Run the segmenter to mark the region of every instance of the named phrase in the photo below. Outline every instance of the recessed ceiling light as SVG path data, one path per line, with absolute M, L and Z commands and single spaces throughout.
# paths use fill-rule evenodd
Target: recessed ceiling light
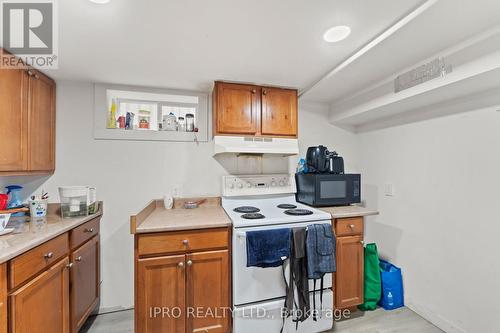
M 324 40 L 327 42 L 333 43 L 334 42 L 338 42 L 343 40 L 349 36 L 351 32 L 351 28 L 347 26 L 334 26 L 326 31 L 323 36 Z
M 92 2 L 98 4 L 106 4 L 110 2 L 110 0 L 89 0 Z

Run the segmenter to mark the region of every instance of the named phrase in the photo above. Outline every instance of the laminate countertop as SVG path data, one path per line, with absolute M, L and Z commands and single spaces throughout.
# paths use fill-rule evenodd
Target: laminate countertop
M 49 204 L 48 213 L 46 217 L 39 218 L 21 217 L 11 217 L 6 228 L 14 228 L 14 232 L 0 236 L 0 264 L 5 262 L 31 249 L 56 237 L 86 222 L 102 215 L 103 207 L 103 203 L 99 201 L 99 208 L 96 214 L 83 217 L 67 218 L 62 218 L 59 213 L 59 204 Z
M 212 228 L 227 227 L 231 225 L 231 221 L 220 204 L 220 198 L 204 198 L 205 202 L 195 209 L 184 209 L 182 204 L 186 201 L 195 201 L 199 199 L 176 199 L 173 209 L 166 209 L 162 200 L 153 200 L 142 210 L 137 214 L 131 216 L 131 234 L 161 232 L 183 230 L 203 229 Z
M 322 207 L 319 209 L 331 214 L 333 219 L 341 218 L 358 217 L 377 215 L 380 213 L 376 210 L 370 209 L 360 206 L 353 205 L 349 206 L 342 206 Z

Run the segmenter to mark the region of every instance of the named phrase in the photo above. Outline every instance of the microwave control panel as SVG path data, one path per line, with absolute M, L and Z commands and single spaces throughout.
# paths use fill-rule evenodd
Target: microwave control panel
M 292 194 L 296 193 L 295 177 L 291 174 L 274 174 L 270 175 L 250 175 L 228 176 L 223 176 L 222 189 L 222 195 L 226 197 L 235 196 L 269 195 L 270 194 Z

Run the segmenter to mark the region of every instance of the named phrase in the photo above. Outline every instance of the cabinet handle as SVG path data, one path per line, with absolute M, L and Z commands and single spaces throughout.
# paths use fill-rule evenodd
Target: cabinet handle
M 84 229 L 84 232 L 87 233 L 93 233 L 94 231 L 94 229 L 92 228 L 88 229 Z
M 190 260 L 188 260 L 187 263 L 188 266 L 192 266 L 193 262 Z
M 256 89 L 252 89 L 251 92 L 253 94 L 257 93 L 256 92 Z
M 182 242 L 184 246 L 185 244 L 187 246 L 189 244 L 189 240 L 185 239 L 187 240 L 183 240 Z
M 44 256 L 44 258 L 49 259 L 53 257 L 53 252 L 48 252 L 50 253 L 46 253 Z
M 66 265 L 66 268 L 71 269 L 72 268 L 74 264 L 72 263 L 70 263 Z
M 265 95 L 267 95 L 267 90 L 263 90 L 262 94 Z
M 39 79 L 39 76 L 36 74 L 34 75 L 35 79 Z
M 184 266 L 184 262 L 179 262 L 178 265 L 178 267 L 183 268 Z
M 34 75 L 32 71 L 31 70 L 27 70 L 27 74 L 30 76 L 33 76 Z
M 354 224 L 350 224 L 349 226 L 352 230 L 353 228 L 354 230 L 355 226 Z
M 80 256 L 78 256 L 75 260 L 75 261 L 80 262 L 82 261 L 82 257 Z
M 360 244 L 363 245 L 364 245 L 364 241 L 360 241 Z

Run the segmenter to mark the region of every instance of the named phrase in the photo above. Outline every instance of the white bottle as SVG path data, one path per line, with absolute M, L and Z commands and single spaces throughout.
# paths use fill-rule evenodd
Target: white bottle
M 164 205 L 166 209 L 172 209 L 173 207 L 173 199 L 172 195 L 168 194 L 165 194 L 163 200 L 164 198 Z
M 388 305 L 389 307 L 393 307 L 394 305 L 394 299 L 391 291 L 390 290 L 387 296 Z

